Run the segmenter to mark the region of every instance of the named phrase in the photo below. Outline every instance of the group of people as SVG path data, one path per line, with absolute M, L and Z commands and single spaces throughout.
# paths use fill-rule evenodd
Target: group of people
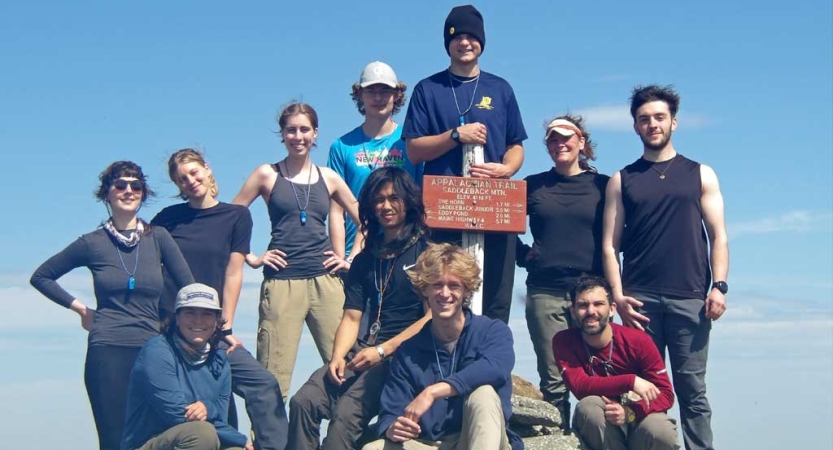
M 318 114 L 308 103 L 290 103 L 277 117 L 287 157 L 255 168 L 231 203 L 221 202 L 214 174 L 199 150 L 181 149 L 169 157 L 168 172 L 185 202 L 165 208 L 148 223 L 139 217 L 140 208 L 153 193 L 140 166 L 118 160 L 103 170 L 95 197 L 107 207 L 108 220 L 43 263 L 32 276 L 32 284 L 49 299 L 76 312 L 89 335 L 84 377 L 101 449 L 350 449 L 469 449 L 522 449 L 522 441 L 508 426 L 515 355 L 509 321 L 515 265 L 527 269 L 526 320 L 535 353 L 543 398 L 559 409 L 565 431 L 570 428 L 570 392 L 579 400 L 572 427 L 592 449 L 678 448 L 676 424 L 665 413 L 678 397 L 685 448 L 713 449 L 705 378 L 710 326 L 726 309 L 728 250 L 720 190 L 714 170 L 676 153 L 672 141 L 680 98 L 672 88 L 652 85 L 633 89 L 630 112 L 644 151 L 637 161 L 609 177 L 594 169 L 595 145 L 581 117 L 565 114 L 548 122 L 543 138 L 554 167 L 525 179 L 532 246 L 509 233 L 486 232 L 483 267 L 460 247 L 462 233 L 427 228 L 420 186 L 423 174 L 462 176 L 464 144 L 483 145 L 484 162 L 470 165 L 471 177 L 510 178 L 521 168 L 527 136 L 512 88 L 504 79 L 481 70 L 479 60 L 486 43 L 482 14 L 470 4 L 451 9 L 442 32 L 450 66 L 416 84 L 402 126 L 392 118 L 404 106 L 406 87 L 385 62 L 367 64 L 351 94 L 364 123 L 332 143 L 326 168 L 309 160 L 318 135 Z M 233 324 L 242 284 L 244 264 L 263 269 L 255 359 L 234 335 Z M 323 363 L 291 399 L 287 399 L 303 324 L 307 323 Z M 93 273 L 95 310 L 60 286 L 57 279 L 82 265 Z M 261 196 L 271 221 L 271 239 L 265 253 L 252 253 L 250 205 Z M 232 392 L 243 398 L 253 427 L 250 436 L 239 433 Z M 483 315 L 474 315 L 469 307 L 473 293 L 482 289 Z M 319 430 L 324 419 L 330 423 L 322 443 Z M 674 388 L 664 364 L 667 349 Z M 611 322 L 617 311 L 624 326 Z

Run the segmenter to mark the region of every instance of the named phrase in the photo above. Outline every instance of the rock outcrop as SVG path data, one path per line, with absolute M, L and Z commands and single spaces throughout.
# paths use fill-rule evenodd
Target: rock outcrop
M 523 438 L 526 450 L 586 450 L 574 434 L 564 435 L 561 428 L 562 418 L 557 408 L 542 400 L 542 394 L 533 384 L 522 378 L 513 375 L 513 392 L 512 399 L 513 415 L 510 421 L 510 427 Z

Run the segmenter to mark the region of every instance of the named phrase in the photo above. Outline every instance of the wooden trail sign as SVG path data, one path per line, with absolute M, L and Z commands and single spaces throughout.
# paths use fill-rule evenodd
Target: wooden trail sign
M 432 228 L 462 230 L 462 245 L 477 261 L 482 279 L 484 267 L 484 231 L 497 232 L 526 233 L 526 182 L 516 180 L 480 178 L 471 177 L 470 169 L 472 164 L 484 163 L 483 146 L 466 144 L 463 148 L 463 177 L 439 176 L 424 175 L 423 180 L 423 201 L 426 212 L 428 226 Z M 476 314 L 482 314 L 482 284 L 480 289 L 472 294 L 471 309 Z

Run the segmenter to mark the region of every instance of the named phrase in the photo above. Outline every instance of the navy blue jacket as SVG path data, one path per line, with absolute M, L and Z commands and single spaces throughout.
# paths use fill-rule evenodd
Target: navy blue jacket
M 195 367 L 185 363 L 165 336 L 157 336 L 147 341 L 139 353 L 131 373 L 128 391 L 126 421 L 121 450 L 133 450 L 145 444 L 148 440 L 174 426 L 185 422 L 185 411 L 187 406 L 197 401 L 203 401 L 207 410 L 206 420 L 214 425 L 221 443 L 225 446 L 245 446 L 248 438 L 227 424 L 231 386 L 231 371 L 225 351 L 215 351 L 204 364 Z
M 432 321 L 427 322 L 420 332 L 402 344 L 394 355 L 389 374 L 382 392 L 378 427 L 381 438 L 395 420 L 404 414 L 404 410 L 417 395 L 427 387 L 443 380 L 457 391 L 458 395 L 447 399 L 437 399 L 419 421 L 422 432 L 419 439 L 442 440 L 444 435 L 459 433 L 462 427 L 464 399 L 479 386 L 490 385 L 494 387 L 501 401 L 504 417 L 507 423 L 512 414 L 511 397 L 512 386 L 511 375 L 515 360 L 512 332 L 504 322 L 473 314 L 469 309 L 464 309 L 465 324 L 455 348 L 456 366 L 452 374 L 452 355 L 435 345 L 431 329 Z M 523 450 L 523 444 L 519 437 L 507 429 L 512 450 Z M 438 359 L 443 368 L 438 367 Z M 445 379 L 440 376 L 441 369 Z

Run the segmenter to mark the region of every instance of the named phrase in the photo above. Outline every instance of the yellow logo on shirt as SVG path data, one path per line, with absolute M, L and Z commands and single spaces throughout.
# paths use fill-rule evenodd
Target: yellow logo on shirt
M 481 101 L 476 105 L 475 106 L 480 109 L 490 110 L 494 108 L 491 104 L 492 100 L 491 97 L 485 96 L 483 96 Z

